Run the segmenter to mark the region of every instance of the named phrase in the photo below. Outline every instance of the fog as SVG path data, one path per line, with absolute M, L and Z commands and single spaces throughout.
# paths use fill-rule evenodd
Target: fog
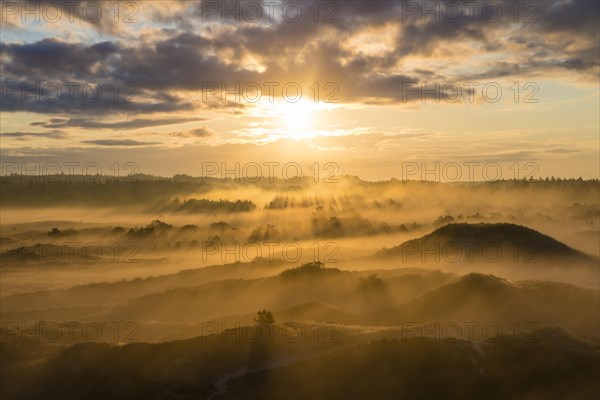
M 266 369 L 272 370 L 283 383 L 298 375 L 312 377 L 316 360 L 324 365 L 349 356 L 346 349 L 360 349 L 359 364 L 374 359 L 392 363 L 380 351 L 433 351 L 445 366 L 448 341 L 459 340 L 466 358 L 473 352 L 505 375 L 508 361 L 493 358 L 498 346 L 521 346 L 532 341 L 540 348 L 557 345 L 556 363 L 573 356 L 573 343 L 590 357 L 600 344 L 599 319 L 599 187 L 597 181 L 510 181 L 450 184 L 403 181 L 369 182 L 342 176 L 337 184 L 274 180 L 254 184 L 224 180 L 181 184 L 167 178 L 129 183 L 133 188 L 106 182 L 92 188 L 77 181 L 52 190 L 44 182 L 4 176 L 0 214 L 2 254 L 1 287 L 2 347 L 11 356 L 3 360 L 3 378 L 14 382 L 3 387 L 4 394 L 23 398 L 47 387 L 54 396 L 72 396 L 64 386 L 51 384 L 54 374 L 47 368 L 26 376 L 21 368 L 31 363 L 50 366 L 75 380 L 78 372 L 65 364 L 66 352 L 85 368 L 98 368 L 97 351 L 109 351 L 126 363 L 148 362 L 142 353 L 135 355 L 142 343 L 160 354 L 169 366 L 184 348 L 195 349 L 182 356 L 188 361 L 211 360 L 212 367 L 201 373 L 199 394 L 235 396 L 243 388 L 274 397 L 290 395 L 286 385 L 257 383 Z M 277 339 L 265 343 L 256 330 L 270 329 Z M 419 350 L 414 341 L 424 339 L 433 348 Z M 319 390 L 314 382 L 303 389 L 307 395 Z M 272 319 L 261 321 L 260 310 L 270 313 Z M 584 377 L 581 387 L 593 387 Z M 591 372 L 582 365 L 582 376 Z

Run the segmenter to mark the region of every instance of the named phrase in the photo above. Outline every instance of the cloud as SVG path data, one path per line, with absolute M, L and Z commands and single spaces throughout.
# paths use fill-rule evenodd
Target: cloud
M 209 127 L 204 126 L 199 128 L 194 129 L 183 132 L 173 132 L 168 135 L 173 136 L 181 138 L 201 138 L 213 136 L 216 133 L 208 128 Z
M 122 4 L 120 9 L 115 8 L 115 4 L 104 1 L 95 1 L 83 0 L 79 1 L 63 0 L 22 0 L 22 7 L 27 10 L 37 11 L 43 15 L 48 15 L 48 18 L 54 19 L 57 14 L 61 17 L 57 20 L 50 23 L 51 25 L 60 23 L 73 25 L 77 29 L 87 30 L 103 34 L 114 35 L 126 35 L 128 30 L 128 25 L 131 26 L 140 22 L 140 2 L 135 2 L 127 3 L 131 6 L 125 7 Z M 7 12 L 3 18 L 9 22 L 26 24 L 21 21 L 21 13 L 17 12 L 13 14 Z M 44 11 L 44 7 L 49 7 L 50 12 Z M 59 10 L 55 10 L 58 6 Z
M 452 21 L 441 10 L 437 17 L 423 14 L 431 2 L 414 1 L 418 14 L 407 12 L 406 2 L 331 2 L 335 7 L 325 10 L 319 21 L 315 23 L 313 10 L 303 3 L 303 18 L 293 23 L 280 18 L 288 0 L 281 0 L 275 10 L 278 18 L 270 22 L 266 11 L 259 22 L 223 23 L 220 13 L 207 16 L 202 2 L 174 2 L 172 7 L 160 10 L 145 3 L 138 3 L 145 18 L 143 32 L 139 32 L 140 25 L 120 23 L 118 28 L 128 33 L 98 42 L 50 37 L 33 42 L 0 43 L 2 81 L 30 85 L 48 80 L 64 83 L 70 80 L 99 84 L 104 94 L 100 100 L 90 102 L 78 96 L 74 101 L 65 96 L 58 101 L 24 102 L 17 93 L 1 103 L 5 111 L 24 111 L 48 114 L 85 113 L 138 115 L 222 108 L 229 112 L 242 112 L 245 102 L 204 100 L 201 95 L 207 83 L 233 88 L 237 84 L 276 82 L 280 83 L 297 82 L 304 86 L 305 94 L 310 92 L 309 87 L 317 80 L 321 86 L 331 82 L 339 87 L 335 98 L 341 102 L 359 102 L 370 104 L 411 102 L 420 100 L 421 93 L 406 95 L 405 83 L 423 83 L 430 87 L 436 84 L 476 79 L 517 78 L 540 76 L 564 79 L 564 73 L 596 83 L 600 62 L 598 51 L 599 3 L 595 1 L 517 1 L 511 2 L 479 1 L 472 13 L 465 4 L 457 1 L 463 14 L 457 21 Z M 360 50 L 364 45 L 361 35 L 377 33 L 385 26 L 386 46 L 379 52 L 371 53 Z M 111 90 L 115 84 L 135 86 L 135 102 L 115 101 Z M 117 28 L 107 17 L 100 22 L 81 25 L 90 31 L 115 32 Z M 243 9 L 245 2 L 218 2 L 220 8 Z M 496 21 L 490 21 L 489 7 L 502 9 L 502 17 Z M 521 11 L 515 24 L 515 6 Z M 446 2 L 433 2 L 443 10 Z M 322 19 L 331 16 L 329 23 Z
M 101 139 L 99 140 L 87 140 L 82 142 L 88 144 L 93 144 L 101 146 L 114 147 L 136 147 L 141 146 L 158 145 L 162 143 L 156 142 L 147 142 L 139 141 L 128 139 Z
M 0 136 L 15 138 L 19 140 L 29 140 L 35 138 L 63 139 L 69 136 L 65 132 L 58 130 L 54 130 L 49 132 L 23 132 L 19 131 L 15 132 L 3 132 Z
M 598 34 L 598 26 L 600 11 L 600 3 L 596 1 L 576 1 L 552 0 L 551 1 L 535 2 L 541 11 L 539 19 L 539 26 L 544 32 L 551 33 L 568 33 L 577 35 L 584 34 L 592 36 Z
M 134 82 L 124 82 L 107 78 L 103 79 L 100 75 L 90 74 L 80 78 L 71 78 L 58 75 L 54 78 L 39 78 L 35 76 L 22 78 L 0 77 L 1 106 L 4 112 L 30 112 L 44 114 L 78 114 L 93 113 L 97 115 L 133 114 L 143 114 L 160 113 L 191 110 L 194 108 L 188 101 L 166 91 L 155 91 L 142 88 Z
M 548 153 L 563 154 L 577 153 L 581 152 L 581 150 L 562 148 L 552 148 L 554 149 L 549 149 L 544 151 Z
M 138 129 L 148 127 L 152 127 L 179 124 L 205 120 L 202 118 L 173 118 L 151 119 L 136 119 L 124 121 L 116 121 L 112 122 L 108 121 L 101 121 L 83 118 L 53 118 L 48 121 L 42 122 L 32 122 L 31 126 L 40 126 L 48 128 L 59 128 L 72 127 L 88 129 Z
M 109 41 L 99 42 L 89 46 L 82 43 L 69 43 L 53 38 L 46 38 L 34 43 L 22 43 L 0 44 L 0 50 L 11 60 L 4 65 L 3 75 L 14 76 L 26 76 L 30 79 L 45 80 L 51 80 L 86 77 L 93 73 L 98 76 L 107 75 L 109 65 L 106 61 L 120 49 L 117 44 Z

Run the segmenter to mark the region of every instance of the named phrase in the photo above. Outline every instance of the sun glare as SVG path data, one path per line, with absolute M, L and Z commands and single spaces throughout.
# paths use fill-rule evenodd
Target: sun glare
M 258 120 L 254 125 L 256 131 L 260 125 L 260 135 L 268 137 L 268 141 L 271 141 L 283 138 L 302 139 L 308 139 L 318 136 L 327 135 L 328 127 L 328 112 L 338 108 L 340 104 L 332 103 L 317 103 L 306 100 L 301 100 L 294 103 L 278 100 L 271 103 L 267 101 L 259 102 L 251 112 L 252 117 Z
M 310 130 L 314 128 L 315 109 L 310 102 L 299 101 L 295 103 L 282 102 L 273 105 L 273 117 L 276 119 L 278 127 L 286 137 L 299 138 L 310 136 L 309 135 Z

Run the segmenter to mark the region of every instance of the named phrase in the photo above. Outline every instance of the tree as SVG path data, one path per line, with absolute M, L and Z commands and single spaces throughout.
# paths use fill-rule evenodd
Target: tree
M 272 312 L 264 309 L 262 311 L 258 311 L 257 314 L 257 318 L 254 319 L 255 322 L 262 324 L 271 324 L 275 322 Z

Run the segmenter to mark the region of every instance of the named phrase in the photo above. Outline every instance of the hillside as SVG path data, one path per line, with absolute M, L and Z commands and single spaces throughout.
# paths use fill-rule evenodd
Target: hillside
M 558 329 L 542 329 L 533 332 L 534 341 L 523 342 L 506 335 L 491 342 L 477 343 L 417 338 L 368 341 L 364 334 L 344 335 L 338 343 L 316 343 L 306 334 L 299 342 L 279 341 L 269 344 L 265 336 L 256 341 L 242 340 L 222 340 L 222 335 L 217 335 L 157 344 L 133 344 L 121 346 L 89 343 L 65 348 L 39 348 L 27 354 L 21 349 L 4 345 L 1 371 L 3 384 L 1 394 L 3 398 L 87 399 L 210 398 L 220 392 L 225 399 L 334 398 L 356 399 L 371 398 L 385 399 L 398 398 L 424 399 L 439 398 L 456 399 L 473 398 L 484 399 L 551 398 L 578 399 L 597 398 L 600 393 L 597 377 L 600 372 L 600 359 L 597 351 Z M 281 326 L 272 329 L 274 336 L 282 333 Z M 232 331 L 228 337 L 233 339 L 237 333 Z M 72 382 L 81 382 L 76 388 Z
M 193 286 L 183 286 L 145 295 L 110 305 L 85 307 L 72 305 L 55 308 L 2 313 L 3 320 L 16 321 L 37 321 L 43 319 L 66 321 L 73 320 L 96 321 L 135 321 L 141 326 L 152 325 L 141 330 L 148 334 L 158 323 L 171 330 L 186 324 L 196 325 L 208 321 L 226 321 L 230 324 L 251 322 L 253 313 L 264 308 L 277 311 L 280 319 L 290 321 L 309 320 L 342 324 L 372 325 L 400 327 L 404 324 L 462 323 L 477 322 L 482 328 L 487 324 L 497 324 L 503 332 L 516 325 L 551 326 L 561 327 L 582 340 L 595 343 L 599 340 L 597 305 L 600 300 L 600 291 L 567 284 L 539 281 L 510 281 L 493 276 L 473 273 L 460 277 L 433 272 L 415 276 L 414 274 L 379 276 L 325 267 L 321 264 L 309 264 L 285 271 L 275 276 L 256 279 L 226 279 Z M 169 333 L 163 333 L 162 338 L 169 337 Z M 143 336 L 148 340 L 154 336 Z
M 531 263 L 547 261 L 551 258 L 558 260 L 570 260 L 576 262 L 592 261 L 594 259 L 548 236 L 524 226 L 507 223 L 481 223 L 475 224 L 461 223 L 459 224 L 449 224 L 437 229 L 430 233 L 421 237 L 407 241 L 390 249 L 384 249 L 376 254 L 381 257 L 400 256 L 408 258 L 419 257 L 423 259 L 435 259 L 436 254 L 447 253 L 442 258 L 450 262 L 456 259 L 463 262 L 485 260 L 492 262 L 502 261 Z M 501 249 L 507 252 L 497 259 L 495 249 Z M 462 251 L 462 257 L 457 256 L 458 251 Z
M 423 341 L 419 338 L 407 340 L 382 340 L 343 350 L 280 368 L 257 371 L 232 380 L 226 393 L 226 399 L 304 399 L 308 398 L 381 399 L 403 398 L 410 399 L 517 399 L 525 398 L 584 399 L 597 397 L 600 393 L 600 385 L 596 378 L 600 372 L 599 354 L 557 329 L 535 331 L 536 343 L 519 343 L 506 336 L 496 342 L 475 346 L 467 342 Z
M 497 330 L 506 333 L 525 329 L 529 327 L 552 326 L 559 327 L 583 340 L 594 343 L 600 343 L 600 317 L 597 312 L 597 307 L 600 302 L 600 291 L 561 283 L 537 281 L 512 282 L 491 275 L 469 274 L 430 292 L 391 311 L 376 315 L 375 319 L 392 324 L 411 322 L 415 324 L 431 325 L 434 332 L 447 324 L 459 324 L 463 335 L 467 335 L 470 323 L 476 324 L 471 332 L 476 336 L 495 335 Z
M 600 259 L 583 253 L 539 232 L 524 226 L 507 223 L 481 223 L 473 224 L 462 223 L 445 225 L 424 236 L 404 242 L 389 249 L 385 248 L 366 258 L 365 262 L 371 262 L 378 266 L 389 265 L 396 267 L 400 265 L 414 267 L 434 267 L 461 273 L 476 272 L 488 273 L 518 279 L 544 279 L 594 287 L 600 287 Z

